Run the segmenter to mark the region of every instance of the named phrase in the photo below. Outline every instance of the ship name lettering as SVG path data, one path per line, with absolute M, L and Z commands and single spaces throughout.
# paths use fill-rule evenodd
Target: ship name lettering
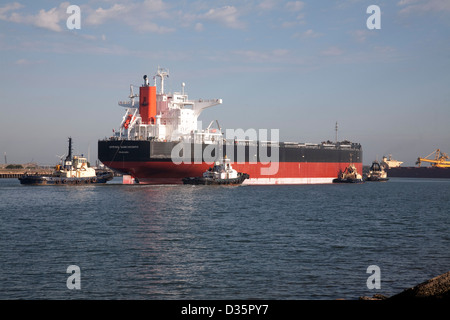
M 140 147 L 138 146 L 109 146 L 110 149 L 137 149 Z

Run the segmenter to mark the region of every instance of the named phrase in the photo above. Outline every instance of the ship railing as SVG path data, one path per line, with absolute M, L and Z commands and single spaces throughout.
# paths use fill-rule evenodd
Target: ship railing
M 255 147 L 258 143 L 257 141 L 253 140 L 238 139 L 234 139 L 234 144 L 237 145 L 244 145 L 246 146 L 251 145 L 255 145 Z
M 316 143 L 305 143 L 305 146 L 308 147 L 317 147 L 320 145 Z
M 297 148 L 304 147 L 305 145 L 304 143 L 292 142 L 280 142 L 279 145 L 282 146 L 290 148 Z
M 206 143 L 210 144 L 213 143 L 217 143 L 223 141 L 223 135 L 220 131 L 216 132 L 212 132 L 211 130 L 202 130 L 201 132 L 197 132 L 193 133 L 190 135 L 185 135 L 183 139 L 188 140 L 195 142 L 196 143 Z
M 258 145 L 260 146 L 264 146 L 279 147 L 280 144 L 279 141 L 259 141 Z
M 191 103 L 196 102 L 204 102 L 208 103 L 213 102 L 218 102 L 222 99 L 198 99 L 194 100 L 189 100 L 187 101 Z

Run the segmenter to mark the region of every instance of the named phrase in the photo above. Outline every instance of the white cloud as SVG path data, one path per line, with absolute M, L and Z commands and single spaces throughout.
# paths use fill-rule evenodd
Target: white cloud
M 88 26 L 101 25 L 110 22 L 115 22 L 124 23 L 139 31 L 147 31 L 157 33 L 164 33 L 173 31 L 175 29 L 161 26 L 157 22 L 159 18 L 169 16 L 165 11 L 167 7 L 162 0 L 146 0 L 142 2 L 130 2 L 119 4 L 117 3 L 108 8 L 98 7 L 96 10 L 88 5 L 83 5 L 81 9 L 81 13 L 83 24 Z M 69 2 L 63 2 L 57 7 L 52 8 L 48 10 L 42 9 L 34 14 L 25 14 L 19 10 L 25 7 L 19 3 L 15 2 L 0 7 L 0 20 L 34 26 L 57 32 L 62 32 L 65 28 L 65 22 L 69 16 L 66 11 L 70 4 Z
M 357 30 L 350 32 L 350 33 L 357 42 L 361 43 L 365 42 L 366 39 L 370 32 L 367 30 Z
M 245 27 L 245 24 L 239 21 L 239 13 L 236 7 L 232 6 L 226 6 L 219 8 L 215 9 L 211 9 L 206 13 L 200 16 L 200 18 L 212 21 L 218 22 L 228 27 L 232 28 L 241 29 Z
M 131 7 L 118 4 L 114 4 L 111 8 L 107 9 L 99 8 L 96 9 L 92 12 L 88 13 L 85 22 L 88 25 L 97 25 L 102 24 L 109 20 L 115 19 L 121 16 L 125 16 L 129 11 Z
M 34 61 L 26 59 L 19 59 L 15 61 L 15 64 L 21 66 L 28 66 L 32 65 L 41 64 L 45 62 L 44 60 L 38 60 Z
M 66 11 L 68 6 L 71 5 L 67 2 L 64 2 L 59 5 L 59 7 L 55 7 L 47 11 L 42 9 L 36 14 L 30 14 L 26 15 L 20 12 L 16 11 L 25 7 L 17 2 L 14 3 L 5 5 L 4 7 L 0 8 L 0 19 L 3 20 L 16 23 L 23 24 L 31 25 L 53 31 L 59 32 L 63 30 L 60 22 L 67 19 L 67 15 Z
M 29 60 L 25 59 L 20 59 L 14 62 L 16 63 L 14 64 L 19 65 L 27 65 L 31 63 Z
M 309 39 L 321 37 L 324 34 L 315 31 L 311 29 L 309 29 L 305 31 L 300 33 L 296 33 L 294 36 L 294 37 L 304 39 Z
M 259 3 L 257 7 L 263 10 L 271 10 L 279 6 L 279 0 L 264 0 Z
M 291 27 L 304 23 L 304 13 L 305 1 L 299 1 L 264 0 L 253 3 L 245 3 L 239 2 L 239 4 L 216 7 L 217 2 L 200 0 L 192 2 L 184 6 L 177 6 L 167 0 L 126 0 L 120 1 L 105 0 L 101 1 L 91 1 L 80 5 L 81 9 L 82 26 L 86 27 L 99 26 L 110 24 L 117 26 L 127 26 L 136 31 L 156 33 L 166 33 L 173 32 L 178 28 L 191 28 L 197 31 L 203 31 L 213 22 L 232 29 L 245 29 L 247 25 L 245 17 L 257 13 L 258 11 L 267 13 L 273 10 L 277 10 L 286 14 L 290 17 L 291 21 L 284 19 L 278 23 L 285 27 Z M 65 22 L 69 16 L 66 11 L 70 3 L 65 1 L 56 7 L 49 9 L 45 8 L 33 13 L 25 11 L 24 6 L 17 2 L 0 6 L 0 20 L 4 20 L 17 23 L 30 25 L 58 32 L 65 30 Z
M 241 57 L 245 58 L 247 60 L 254 62 L 258 62 L 267 61 L 269 58 L 269 54 L 264 52 L 261 52 L 253 50 L 238 50 L 240 51 L 235 51 L 234 53 Z
M 62 3 L 59 9 L 55 8 L 50 9 L 49 11 L 41 10 L 39 12 L 34 18 L 34 25 L 43 28 L 59 32 L 63 30 L 59 23 L 62 20 L 67 20 L 67 15 L 64 9 L 68 9 L 66 5 L 63 9 L 61 6 L 65 6 Z
M 85 21 L 86 25 L 98 25 L 115 22 L 124 23 L 136 30 L 143 32 L 161 33 L 166 33 L 174 31 L 175 29 L 159 25 L 158 20 L 162 17 L 167 17 L 168 15 L 166 5 L 160 0 L 147 0 L 143 2 L 123 4 L 115 4 L 108 8 L 104 8 L 100 7 L 96 9 L 85 8 L 87 12 Z
M 203 24 L 198 22 L 198 23 L 195 24 L 195 30 L 201 32 L 199 31 L 203 31 L 204 27 L 203 28 Z
M 304 9 L 305 3 L 302 1 L 292 1 L 286 3 L 285 8 L 287 11 L 296 15 L 295 20 L 291 21 L 285 21 L 281 24 L 283 28 L 288 28 L 296 26 L 300 24 L 304 24 L 304 14 L 302 11 L 303 7 Z
M 16 2 L 14 3 L 6 4 L 5 6 L 0 8 L 0 19 L 3 20 L 8 20 L 7 12 L 17 10 L 23 7 L 24 6 Z
M 144 7 L 149 11 L 158 12 L 163 11 L 167 9 L 167 5 L 161 0 L 145 0 L 143 3 L 143 7 Z
M 421 13 L 426 12 L 450 12 L 450 0 L 400 0 L 397 5 L 403 7 L 400 11 L 401 14 Z
M 303 1 L 291 1 L 293 2 L 289 2 L 286 4 L 286 8 L 291 11 L 298 11 L 302 10 L 305 4 Z

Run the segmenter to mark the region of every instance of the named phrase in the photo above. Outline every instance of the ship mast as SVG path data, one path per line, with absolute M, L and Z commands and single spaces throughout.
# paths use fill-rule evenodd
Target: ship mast
M 338 122 L 336 122 L 335 129 L 335 141 L 337 144 L 338 140 Z
M 160 77 L 160 94 L 164 94 L 164 83 L 165 77 L 169 77 L 169 71 L 163 68 L 158 67 L 157 73 L 156 76 Z M 156 78 L 155 80 L 155 87 L 156 85 Z
M 72 139 L 70 136 L 68 139 L 69 143 L 68 148 L 68 154 L 65 160 L 66 161 L 71 161 L 72 157 Z
M 68 153 L 68 154 L 64 162 L 64 168 L 71 170 L 72 166 L 72 138 L 70 137 L 67 139 L 69 140 Z

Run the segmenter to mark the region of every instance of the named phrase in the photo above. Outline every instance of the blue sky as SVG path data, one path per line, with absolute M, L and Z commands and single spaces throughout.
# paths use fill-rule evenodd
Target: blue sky
M 0 2 L 0 147 L 1 157 L 6 151 L 9 163 L 37 162 L 41 164 L 55 164 L 67 148 L 67 136 L 73 136 L 75 152 L 89 154 L 91 162 L 97 158 L 97 139 L 111 135 L 113 129 L 119 126 L 124 110 L 116 104 L 128 96 L 130 84 L 140 85 L 144 74 L 153 75 L 159 65 L 170 70 L 168 86 L 172 91 L 179 91 L 183 81 L 191 98 L 223 98 L 223 104 L 206 110 L 200 117 L 205 125 L 216 118 L 223 128 L 251 128 L 280 129 L 280 139 L 284 141 L 317 142 L 334 139 L 336 120 L 339 125 L 339 138 L 362 143 L 364 150 L 364 164 L 388 154 L 412 166 L 418 156 L 425 156 L 438 148 L 450 154 L 450 0 L 399 0 L 283 1 L 279 0 L 245 1 L 130 0 L 126 1 L 90 0 L 72 2 L 19 0 Z M 365 24 L 369 16 L 365 11 L 370 4 L 381 7 L 381 29 L 369 30 Z M 69 30 L 65 24 L 69 16 L 66 12 L 68 5 L 78 5 L 81 10 L 81 29 Z

